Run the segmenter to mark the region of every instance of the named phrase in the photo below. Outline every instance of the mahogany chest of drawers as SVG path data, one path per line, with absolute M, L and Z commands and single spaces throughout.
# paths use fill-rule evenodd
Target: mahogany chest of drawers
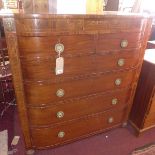
M 3 19 L 4 23 L 13 75 L 14 79 L 14 84 L 21 123 L 27 149 L 40 149 L 65 144 L 94 134 L 99 133 L 123 124 L 127 122 L 140 71 L 145 48 L 151 27 L 151 18 L 135 15 L 126 15 L 114 13 L 107 13 L 106 11 L 104 15 L 56 15 L 48 14 L 16 15 L 12 17 L 6 17 Z M 64 69 L 62 74 L 56 75 L 55 69 L 56 67 L 56 60 L 60 57 L 64 59 Z

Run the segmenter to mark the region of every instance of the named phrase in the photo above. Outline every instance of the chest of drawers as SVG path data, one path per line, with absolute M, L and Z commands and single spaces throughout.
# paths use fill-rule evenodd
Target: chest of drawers
M 135 15 L 119 15 L 115 13 L 105 13 L 105 15 L 53 15 L 49 14 L 43 15 L 16 15 L 13 17 L 6 17 L 3 19 L 6 33 L 10 59 L 12 67 L 12 71 L 14 79 L 14 84 L 21 123 L 27 149 L 40 149 L 65 144 L 94 134 L 99 133 L 123 124 L 127 122 L 139 74 L 141 67 L 144 51 L 151 27 L 151 18 Z M 58 54 L 55 47 L 60 44 L 63 51 L 60 55 L 64 58 L 64 70 L 63 74 L 56 75 L 55 72 L 56 61 Z M 14 27 L 9 26 L 14 23 Z

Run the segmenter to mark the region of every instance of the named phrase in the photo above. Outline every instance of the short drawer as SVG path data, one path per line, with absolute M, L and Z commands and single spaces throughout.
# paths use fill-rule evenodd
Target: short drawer
M 112 17 L 111 19 L 105 18 L 98 20 L 97 18 L 95 19 L 88 19 L 84 20 L 84 31 L 87 32 L 98 32 L 99 34 L 104 33 L 112 33 L 121 32 L 119 33 L 126 32 L 141 32 L 144 24 L 145 24 L 145 20 L 141 18 L 131 18 L 131 19 L 124 17 L 126 18 Z
M 95 50 L 95 36 L 90 34 L 86 34 L 82 35 L 56 35 L 41 37 L 18 37 L 19 50 L 20 56 L 28 57 L 30 58 L 34 56 L 39 57 L 43 55 L 44 54 L 51 56 L 55 56 L 54 57 L 58 55 L 55 49 L 56 44 L 60 43 L 63 44 L 64 48 L 63 55 L 75 55 L 81 53 L 93 53 Z
M 114 34 L 116 33 L 112 34 L 112 33 L 110 34 L 99 34 L 97 44 L 97 52 L 101 52 L 105 50 L 113 50 L 130 49 L 137 48 L 141 47 L 141 40 L 142 34 L 140 33 L 122 33 L 116 34 L 118 33 Z
M 58 102 L 58 104 L 57 105 L 42 107 L 29 107 L 28 109 L 28 113 L 30 120 L 30 124 L 33 126 L 45 126 L 49 125 L 53 123 L 58 123 L 69 120 L 76 119 L 83 116 L 94 114 L 100 112 L 102 112 L 111 108 L 116 108 L 124 106 L 128 103 L 129 98 L 130 94 L 130 90 L 128 89 L 122 89 L 124 90 L 119 90 L 110 92 L 105 94 L 103 93 L 92 95 L 85 97 L 80 98 L 78 99 L 70 100 L 62 102 Z
M 34 82 L 30 81 L 24 82 L 24 86 L 25 94 L 27 101 L 28 104 L 35 105 L 46 105 L 53 102 L 60 101 L 66 99 L 72 98 L 89 95 L 92 94 L 110 90 L 114 90 L 116 89 L 130 87 L 134 79 L 135 75 L 135 70 L 126 70 L 128 71 L 116 72 L 112 72 L 104 74 L 95 75 L 91 77 L 80 79 L 74 79 L 63 82 L 53 83 L 50 81 Z
M 64 56 L 64 73 L 59 75 L 55 75 L 56 58 L 48 56 L 49 57 L 41 57 L 39 58 L 35 57 L 34 59 L 30 58 L 22 58 L 21 61 L 22 70 L 23 74 L 23 78 L 26 80 L 45 80 L 49 79 L 53 80 L 59 78 L 69 77 L 72 76 L 89 75 L 90 73 L 99 72 L 105 72 L 111 70 L 117 70 L 135 67 L 138 63 L 140 51 L 138 50 L 128 50 L 126 51 L 119 51 L 103 53 L 85 55 L 75 56 Z
M 101 132 L 112 127 L 120 125 L 123 121 L 126 111 L 122 110 L 117 110 L 113 111 L 110 111 L 92 116 L 84 118 L 83 118 L 79 120 L 68 122 L 59 126 L 44 128 L 31 128 L 32 142 L 33 146 L 37 148 L 41 148 L 51 146 L 57 145 L 70 142 L 71 141 L 77 140 L 81 138 L 86 137 L 93 134 Z
M 65 19 L 63 15 L 59 15 L 48 17 L 44 14 L 42 18 L 39 14 L 40 18 L 34 18 L 36 19 L 30 18 L 24 18 L 26 19 L 19 18 L 21 19 L 16 18 L 16 22 L 17 32 L 19 35 L 40 35 L 38 36 L 48 35 L 51 33 L 75 33 L 81 30 L 83 30 L 83 18 L 73 18 L 68 15 L 68 16 L 69 17 L 65 16 Z M 22 31 L 21 29 L 22 26 Z

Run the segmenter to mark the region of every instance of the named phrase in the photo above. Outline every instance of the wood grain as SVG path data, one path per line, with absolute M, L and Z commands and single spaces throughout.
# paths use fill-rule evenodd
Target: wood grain
M 38 149 L 60 145 L 108 130 L 127 122 L 131 107 L 141 67 L 145 49 L 151 27 L 151 18 L 139 15 L 114 13 L 110 12 L 105 12 L 101 15 L 67 15 L 45 14 L 18 14 L 14 15 L 15 25 L 11 27 L 5 22 L 7 37 L 7 42 L 9 49 L 15 88 L 22 130 L 23 131 L 26 144 L 26 148 L 33 148 Z M 54 72 L 55 68 L 55 61 L 58 55 L 55 51 L 55 43 L 60 43 L 64 44 L 65 50 L 61 55 L 65 60 L 65 67 L 64 74 L 56 76 Z M 64 111 L 64 116 L 61 120 L 56 117 L 57 111 Z M 58 97 L 56 92 L 60 89 L 64 89 L 64 96 Z M 124 48 L 121 47 L 121 40 L 128 40 L 128 45 Z M 65 131 L 65 137 L 61 139 L 56 136 L 61 131 Z M 126 63 L 122 66 L 118 65 L 118 59 L 124 59 Z M 118 104 L 112 105 L 111 103 L 112 98 L 118 98 Z M 117 86 L 115 82 L 121 78 L 121 84 Z M 17 30 L 15 34 L 15 29 Z
M 135 75 L 135 71 L 133 70 L 128 70 L 130 71 L 122 72 L 118 72 L 106 74 L 104 74 L 101 76 L 93 76 L 92 78 L 88 78 L 84 79 L 84 78 L 77 80 L 70 80 L 65 82 L 53 83 L 51 82 L 53 81 L 35 82 L 25 82 L 24 85 L 25 92 L 27 103 L 27 104 L 36 105 L 46 105 L 50 103 L 58 101 L 75 97 L 88 95 L 99 92 L 107 91 L 115 89 L 130 87 L 134 81 L 133 80 Z M 64 95 L 63 97 L 59 97 L 55 94 L 59 89 L 63 89 L 64 91 Z M 115 81 L 116 79 L 121 79 L 121 84 L 116 86 Z
M 78 120 L 66 123 L 67 124 L 62 124 L 61 126 L 57 126 L 49 128 L 35 128 L 31 130 L 32 134 L 33 144 L 35 148 L 39 148 L 48 147 L 56 145 L 59 145 L 64 143 L 73 141 L 78 138 L 82 137 L 86 136 L 85 137 L 95 133 L 95 132 L 99 132 L 98 133 L 106 129 L 111 128 L 116 125 L 120 125 L 120 124 L 123 119 L 123 115 L 124 117 L 125 110 L 122 109 L 121 111 L 119 108 L 119 112 L 117 109 L 117 113 L 114 109 L 114 111 L 108 111 L 103 113 L 97 114 L 92 117 L 85 118 Z M 59 138 L 58 135 L 58 134 L 61 130 L 62 131 L 66 134 L 65 135 L 63 138 Z M 111 117 L 113 120 L 114 121 L 110 123 L 108 122 Z M 51 139 L 53 140 L 48 140 Z
M 13 29 L 10 31 L 8 31 L 7 27 L 3 27 L 5 28 L 5 33 L 7 44 L 8 51 L 9 57 L 11 59 L 9 59 L 11 66 L 11 70 L 13 78 L 13 82 L 15 91 L 17 105 L 18 108 L 21 125 L 23 132 L 26 148 L 31 148 L 32 145 L 29 130 L 29 124 L 28 120 L 27 111 L 25 100 L 25 97 L 23 87 L 22 78 L 20 62 L 18 50 L 17 38 L 15 29 Z M 7 18 L 7 17 L 3 19 L 4 26 L 6 26 L 8 21 L 11 20 L 11 21 L 15 19 L 11 18 Z
M 74 119 L 88 115 L 92 115 L 92 114 L 101 112 L 112 108 L 116 108 L 120 107 L 125 106 L 128 104 L 131 91 L 130 89 L 123 89 L 115 91 L 114 91 L 107 93 L 101 93 L 95 94 L 80 98 L 76 99 L 61 101 L 54 104 L 56 105 L 51 105 L 39 107 L 34 107 L 30 106 L 28 109 L 28 114 L 31 119 L 30 122 L 32 126 L 47 126 L 52 124 L 53 123 L 60 123 L 65 121 Z M 64 117 L 60 118 L 57 117 L 57 113 L 60 111 L 62 111 L 64 113 Z M 116 98 L 117 100 L 116 104 L 112 103 Z

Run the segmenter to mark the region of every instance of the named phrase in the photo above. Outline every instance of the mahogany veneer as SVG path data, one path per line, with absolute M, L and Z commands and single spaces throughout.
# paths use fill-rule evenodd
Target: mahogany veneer
M 108 12 L 103 15 L 63 15 L 41 14 L 36 15 L 30 14 L 29 15 L 23 14 L 4 18 L 4 23 L 13 75 L 17 101 L 21 123 L 27 149 L 40 149 L 63 144 L 116 127 L 127 122 L 129 113 L 131 108 L 137 82 L 142 63 L 144 52 L 150 32 L 152 19 L 138 15 L 126 15 Z M 55 46 L 58 42 L 64 45 L 64 51 L 61 55 L 64 59 L 64 73 L 59 75 L 55 75 L 55 62 L 58 55 L 55 50 Z M 14 23 L 16 24 L 12 27 L 9 25 Z

